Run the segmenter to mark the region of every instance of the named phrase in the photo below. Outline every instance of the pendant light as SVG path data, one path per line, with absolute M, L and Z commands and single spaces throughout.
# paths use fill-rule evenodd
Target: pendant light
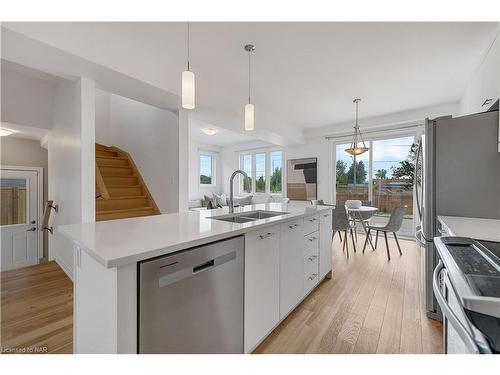
M 187 70 L 182 72 L 182 107 L 186 109 L 195 109 L 195 77 L 194 73 L 190 71 L 189 53 L 190 41 L 190 34 L 189 21 L 187 24 Z
M 352 141 L 349 148 L 345 149 L 346 152 L 354 156 L 360 155 L 364 153 L 370 149 L 366 146 L 361 133 L 359 129 L 358 118 L 358 103 L 362 100 L 359 98 L 357 98 L 352 101 L 355 103 L 356 111 L 356 118 L 354 128 L 354 133 Z M 358 142 L 358 135 L 362 145 L 362 147 Z
M 254 104 L 251 103 L 251 53 L 255 50 L 255 46 L 251 44 L 244 45 L 244 50 L 248 52 L 248 102 L 245 106 L 245 131 L 253 131 L 254 129 L 255 123 Z

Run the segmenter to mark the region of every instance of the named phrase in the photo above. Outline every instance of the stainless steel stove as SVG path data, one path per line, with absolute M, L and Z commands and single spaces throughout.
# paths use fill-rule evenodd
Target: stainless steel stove
M 460 237 L 436 237 L 434 241 L 440 257 L 440 261 L 434 272 L 434 278 L 433 289 L 443 313 L 443 319 L 445 326 L 445 352 L 450 353 L 472 352 L 479 353 L 500 353 L 500 243 L 487 241 L 478 241 L 473 239 Z

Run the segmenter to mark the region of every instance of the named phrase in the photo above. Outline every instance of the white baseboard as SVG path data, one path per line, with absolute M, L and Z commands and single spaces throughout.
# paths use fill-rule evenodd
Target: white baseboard
M 69 278 L 73 281 L 73 267 L 71 267 L 68 265 L 57 256 L 54 256 L 54 259 L 56 262 L 63 270 Z

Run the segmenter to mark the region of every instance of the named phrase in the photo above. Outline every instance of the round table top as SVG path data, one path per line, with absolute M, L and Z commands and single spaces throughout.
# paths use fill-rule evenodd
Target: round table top
M 366 206 L 362 206 L 358 208 L 348 208 L 346 209 L 350 212 L 373 212 L 378 211 L 378 208 L 376 207 Z

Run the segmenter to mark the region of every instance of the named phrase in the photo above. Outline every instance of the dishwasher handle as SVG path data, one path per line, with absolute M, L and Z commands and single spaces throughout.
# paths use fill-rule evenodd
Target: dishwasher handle
M 203 271 L 214 266 L 215 262 L 215 258 L 211 260 L 194 267 L 192 271 L 194 275 L 195 274 Z

